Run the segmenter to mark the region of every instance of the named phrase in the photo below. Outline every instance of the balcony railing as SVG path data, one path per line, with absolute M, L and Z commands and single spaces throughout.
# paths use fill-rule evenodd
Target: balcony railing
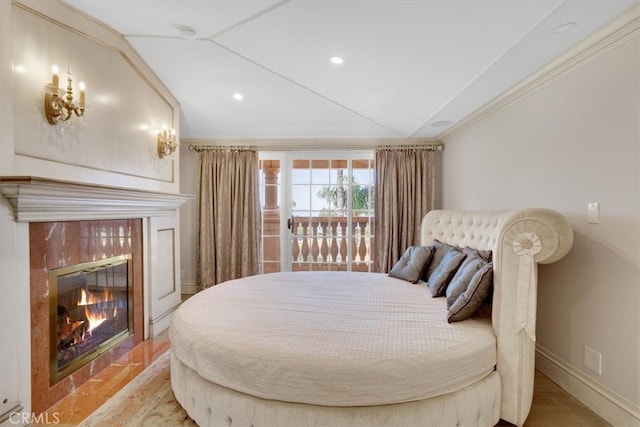
M 351 238 L 351 251 L 350 258 L 352 271 L 371 271 L 373 264 L 373 246 L 374 242 L 373 221 L 371 217 L 352 217 L 351 221 L 352 233 L 348 234 L 348 217 L 337 217 L 317 216 L 315 217 L 295 217 L 294 228 L 292 239 L 292 262 L 294 271 L 309 270 L 346 270 L 349 258 L 348 247 L 348 242 Z

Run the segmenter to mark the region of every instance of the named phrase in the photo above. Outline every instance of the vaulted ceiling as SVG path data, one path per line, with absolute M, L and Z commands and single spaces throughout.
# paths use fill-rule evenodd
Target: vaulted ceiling
M 638 0 L 289 0 L 120 0 L 65 0 L 69 4 L 115 29 L 130 43 L 181 103 L 181 137 L 189 139 L 249 138 L 435 138 L 629 8 L 638 6 Z M 342 64 L 332 63 L 331 58 L 341 58 Z

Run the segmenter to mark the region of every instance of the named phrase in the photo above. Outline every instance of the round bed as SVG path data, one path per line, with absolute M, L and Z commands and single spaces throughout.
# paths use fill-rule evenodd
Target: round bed
M 520 425 L 529 411 L 533 376 L 531 321 L 531 289 L 535 289 L 535 274 L 526 277 L 528 260 L 534 269 L 536 261 L 557 259 L 568 250 L 570 231 L 562 217 L 550 210 L 487 212 L 435 211 L 426 216 L 422 226 L 422 245 L 429 245 L 435 238 L 448 244 L 494 250 L 494 308 L 491 317 L 475 317 L 458 323 L 448 323 L 446 298 L 432 298 L 427 287 L 376 273 L 325 272 L 279 273 L 248 277 L 223 283 L 191 297 L 176 311 L 170 328 L 171 350 L 171 383 L 177 399 L 199 426 L 272 426 L 481 425 L 494 425 L 501 417 Z M 525 287 L 526 303 L 513 304 L 509 310 L 503 310 L 501 298 L 518 300 L 518 294 L 503 290 L 505 278 L 510 280 L 509 288 Z M 501 328 L 508 315 L 512 336 L 504 342 Z M 505 400 L 504 389 L 519 387 L 514 396 Z M 504 240 L 509 240 L 511 255 L 505 257 Z M 514 357 L 516 346 L 522 351 Z M 535 297 L 533 319 L 535 325 Z

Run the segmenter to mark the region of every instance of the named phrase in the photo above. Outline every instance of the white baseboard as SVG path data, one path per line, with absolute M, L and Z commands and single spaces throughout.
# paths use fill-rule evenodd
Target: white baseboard
M 154 337 L 165 330 L 170 326 L 173 314 L 180 305 L 180 302 L 173 307 L 164 313 L 154 318 L 149 320 L 149 325 L 150 337 Z
M 587 407 L 613 426 L 618 427 L 640 427 L 640 408 L 560 359 L 552 353 L 539 345 L 536 345 L 536 368 L 551 380 Z
M 181 293 L 184 294 L 192 295 L 196 293 L 197 293 L 197 287 L 195 282 L 193 281 L 182 281 L 181 284 Z

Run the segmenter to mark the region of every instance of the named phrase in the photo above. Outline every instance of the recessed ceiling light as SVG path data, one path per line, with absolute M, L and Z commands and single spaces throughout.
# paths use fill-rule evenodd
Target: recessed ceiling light
M 343 58 L 336 56 L 334 56 L 330 58 L 330 62 L 334 64 L 339 65 L 343 64 L 344 62 Z
M 179 33 L 181 38 L 189 40 L 193 40 L 197 38 L 197 34 L 195 30 L 191 28 L 187 27 L 185 27 L 180 29 Z
M 442 121 L 438 121 L 431 123 L 431 127 L 446 127 L 451 125 L 452 123 L 451 121 L 443 120 Z
M 234 93 L 233 96 L 234 99 L 237 100 L 243 100 L 243 94 L 239 93 Z
M 571 30 L 578 25 L 577 24 L 573 22 L 569 22 L 555 27 L 554 26 L 553 31 L 554 33 L 559 34 L 564 33 Z

